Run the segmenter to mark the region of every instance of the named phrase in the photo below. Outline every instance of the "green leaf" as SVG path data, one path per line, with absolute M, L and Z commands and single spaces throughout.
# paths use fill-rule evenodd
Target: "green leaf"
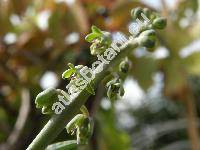
M 68 140 L 70 141 L 65 141 L 52 144 L 47 147 L 46 150 L 73 150 L 77 148 L 78 146 L 76 140 Z
M 102 31 L 100 29 L 93 25 L 91 28 L 93 33 L 103 34 L 102 33 Z
M 100 34 L 95 33 L 92 33 L 88 34 L 85 38 L 86 41 L 91 42 L 95 39 L 101 36 L 100 35 Z
M 62 77 L 63 79 L 68 78 L 74 73 L 76 73 L 76 69 L 74 65 L 72 63 L 68 63 L 68 65 L 70 69 L 67 69 L 64 73 L 63 71 Z
M 69 68 L 70 68 L 74 70 L 76 70 L 75 66 L 71 63 L 68 63 Z
M 68 78 L 74 73 L 76 72 L 74 70 L 70 68 L 71 69 L 67 69 L 64 73 L 63 71 L 62 78 L 64 79 Z

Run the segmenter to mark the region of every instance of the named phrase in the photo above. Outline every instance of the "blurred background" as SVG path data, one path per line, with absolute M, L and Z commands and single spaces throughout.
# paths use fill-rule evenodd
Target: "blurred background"
M 200 137 L 199 133 L 200 99 L 200 0 L 195 0 L 93 0 L 0 0 L 0 150 L 22 150 L 26 148 L 39 132 L 51 116 L 41 114 L 41 111 L 35 108 L 34 100 L 38 93 L 49 87 L 64 89 L 68 82 L 61 79 L 62 72 L 67 69 L 67 63 L 81 64 L 89 66 L 96 59 L 90 55 L 89 45 L 84 39 L 85 35 L 89 33 L 91 25 L 95 25 L 103 30 L 111 32 L 115 36 L 118 31 L 128 35 L 128 27 L 133 21 L 130 16 L 130 10 L 136 6 L 146 7 L 159 13 L 168 19 L 168 24 L 165 30 L 158 32 L 158 41 L 154 52 L 149 52 L 144 48 L 136 48 L 130 56 L 132 67 L 128 77 L 125 81 L 124 85 L 126 93 L 123 98 L 113 102 L 106 98 L 105 87 L 99 86 L 95 96 L 91 96 L 86 105 L 95 120 L 95 127 L 93 136 L 86 150 L 189 150 L 199 150 Z M 76 138 L 67 134 L 65 129 L 54 141 L 55 142 Z

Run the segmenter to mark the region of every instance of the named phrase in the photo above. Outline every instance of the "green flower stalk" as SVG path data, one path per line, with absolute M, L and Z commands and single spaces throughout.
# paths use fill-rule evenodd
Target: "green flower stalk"
M 147 9 L 137 8 L 133 10 L 132 9 L 131 14 L 134 19 L 140 18 L 142 12 L 149 17 L 150 15 L 150 23 L 154 24 L 148 24 L 135 36 L 129 39 L 125 44 L 126 46 L 121 47 L 120 51 L 117 49 L 113 50 L 117 54 L 109 63 L 105 63 L 102 71 L 95 74 L 95 78 L 85 87 L 81 89 L 77 96 L 72 99 L 67 107 L 63 110 L 61 114 L 52 114 L 52 117 L 49 121 L 33 141 L 26 150 L 42 150 L 46 148 L 59 134 L 62 130 L 66 127 L 68 133 L 76 134 L 76 144 L 87 144 L 89 139 L 91 136 L 93 128 L 93 122 L 89 115 L 87 110 L 84 105 L 87 100 L 92 94 L 95 95 L 95 90 L 100 83 L 108 74 L 110 69 L 114 66 L 119 66 L 119 72 L 124 73 L 128 72 L 129 68 L 129 64 L 127 60 L 120 62 L 125 58 L 130 54 L 131 54 L 133 50 L 139 46 L 143 46 L 147 48 L 151 48 L 155 46 L 156 40 L 156 34 L 154 29 L 163 29 L 166 25 L 166 20 L 158 16 Z M 106 49 L 110 47 L 112 42 L 110 33 L 103 31 L 96 27 L 92 25 L 92 32 L 86 36 L 86 40 L 92 44 L 90 50 L 92 55 L 96 55 L 103 54 Z M 42 108 L 44 113 L 52 113 L 48 110 L 56 100 L 60 90 L 51 88 L 44 91 L 37 96 L 35 102 L 37 108 Z M 111 100 L 115 100 L 119 96 L 123 96 L 125 92 L 122 85 L 122 79 L 116 78 L 108 82 L 107 85 L 108 90 L 107 95 Z M 65 79 L 69 79 L 71 85 L 76 84 L 76 81 L 81 78 L 80 69 L 84 66 L 75 66 L 72 64 L 68 64 L 69 68 L 61 75 Z M 63 147 L 68 146 L 74 146 L 74 141 L 70 142 L 65 142 L 61 144 Z M 81 109 L 82 114 L 79 113 Z

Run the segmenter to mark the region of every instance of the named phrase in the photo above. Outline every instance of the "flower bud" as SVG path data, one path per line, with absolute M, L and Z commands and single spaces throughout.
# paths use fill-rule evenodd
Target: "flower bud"
M 109 48 L 112 42 L 111 35 L 109 32 L 102 31 L 102 34 L 99 38 L 95 39 L 90 47 L 91 55 L 96 55 L 100 54 L 99 55 L 103 53 L 107 48 Z
M 96 55 L 100 54 L 99 55 L 103 53 L 107 48 L 109 48 L 112 42 L 111 34 L 110 33 L 105 31 L 101 31 L 100 29 L 95 26 L 92 26 L 92 33 L 89 34 L 84 38 L 89 42 L 93 44 L 90 46 L 90 49 L 91 55 Z
M 112 88 L 110 87 L 112 86 L 109 86 L 107 91 L 107 95 L 110 100 L 115 100 L 117 97 L 117 93 L 113 92 Z
M 74 134 L 76 130 L 77 144 L 87 144 L 89 139 L 91 136 L 93 132 L 93 120 L 89 117 L 82 114 L 78 114 L 67 124 L 66 128 L 68 133 L 70 133 L 70 131 L 73 135 Z
M 147 30 L 143 32 L 139 35 L 138 40 L 139 45 L 149 48 L 153 48 L 155 46 L 156 40 L 155 31 L 153 30 Z
M 133 19 L 135 19 L 140 18 L 140 15 L 143 11 L 141 7 L 137 7 L 137 8 L 131 10 L 131 15 Z
M 124 90 L 123 88 L 121 79 L 116 78 L 112 80 L 107 83 L 108 90 L 107 91 L 107 95 L 110 100 L 116 100 L 118 96 L 123 96 L 124 94 Z
M 119 66 L 119 71 L 123 73 L 127 73 L 129 69 L 130 66 L 128 61 L 126 60 L 125 60 L 121 62 Z
M 101 45 L 100 42 L 95 42 L 97 43 L 93 43 L 90 47 L 91 56 L 92 55 L 99 55 L 103 53 L 106 49 L 106 47 Z
M 153 24 L 153 28 L 158 29 L 164 29 L 165 28 L 167 24 L 167 20 L 164 18 L 163 17 L 159 17 L 159 18 L 154 19 Z
M 77 114 L 67 125 L 66 128 L 68 133 L 72 132 L 73 135 L 74 132 L 72 131 L 76 130 L 76 128 L 81 126 L 85 118 L 86 118 L 85 115 L 81 114 Z
M 56 89 L 52 88 L 49 88 L 47 89 L 42 92 L 38 94 L 35 100 L 36 108 L 42 108 L 44 106 L 49 106 L 51 105 L 57 100 L 58 92 Z

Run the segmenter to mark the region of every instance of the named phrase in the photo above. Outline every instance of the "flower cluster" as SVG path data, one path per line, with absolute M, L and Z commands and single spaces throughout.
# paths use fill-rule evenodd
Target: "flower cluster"
M 96 55 L 100 54 L 99 55 L 103 53 L 104 51 L 110 47 L 112 42 L 111 38 L 111 34 L 110 33 L 105 31 L 101 31 L 100 29 L 95 26 L 92 26 L 92 33 L 88 34 L 85 38 L 85 40 L 93 44 L 90 46 L 91 54 L 92 55 Z
M 65 107 L 69 106 L 72 101 L 71 95 L 78 94 L 85 89 L 89 94 L 95 95 L 94 85 L 93 81 L 95 78 L 95 76 L 103 71 L 105 65 L 107 65 L 123 50 L 130 44 L 136 43 L 135 46 L 142 46 L 150 49 L 154 47 L 156 43 L 156 34 L 155 29 L 163 29 L 166 25 L 166 19 L 157 15 L 146 8 L 143 9 L 139 7 L 131 10 L 131 15 L 137 26 L 130 26 L 129 31 L 132 35 L 127 39 L 125 35 L 119 34 L 118 40 L 112 40 L 110 32 L 102 31 L 94 25 L 91 29 L 93 31 L 85 37 L 86 41 L 91 42 L 90 51 L 92 55 L 96 55 L 98 59 L 93 63 L 91 68 L 81 65 L 74 66 L 73 64 L 69 63 L 69 69 L 63 72 L 62 78 L 70 80 L 69 84 L 66 86 L 67 92 L 63 91 L 59 89 L 50 88 L 40 93 L 36 98 L 35 102 L 37 108 L 42 108 L 42 114 L 51 114 L 54 112 L 59 115 Z M 110 74 L 107 76 L 111 76 L 106 84 L 107 90 L 107 95 L 110 100 L 115 100 L 123 96 L 125 92 L 123 86 L 123 82 L 125 78 L 128 74 L 131 66 L 128 57 L 117 60 L 119 67 L 117 71 L 109 68 Z M 90 137 L 91 137 L 93 129 L 93 122 L 89 115 L 86 107 L 82 106 L 80 109 L 82 113 L 77 115 L 67 124 L 66 128 L 68 133 L 76 134 L 77 144 L 87 144 Z
M 78 114 L 67 124 L 66 128 L 68 133 L 71 133 L 72 135 L 76 133 L 77 143 L 78 144 L 87 144 L 89 139 L 91 136 L 93 132 L 93 121 L 91 117 L 89 117 L 89 113 L 87 112 L 87 108 L 84 106 L 83 105 L 81 111 L 82 109 L 83 114 Z

